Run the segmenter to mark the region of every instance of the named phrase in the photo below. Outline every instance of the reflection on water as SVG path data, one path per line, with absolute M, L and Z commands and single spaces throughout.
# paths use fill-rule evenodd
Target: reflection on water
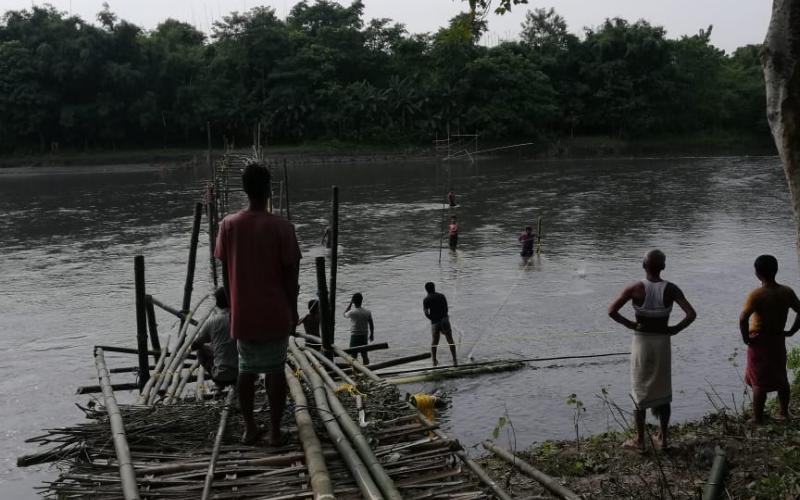
M 679 284 L 699 311 L 697 323 L 674 339 L 675 419 L 693 418 L 709 410 L 705 392 L 712 387 L 741 399 L 741 354 L 729 361 L 738 346 L 737 317 L 744 296 L 756 283 L 751 271 L 753 258 L 760 253 L 776 253 L 783 267 L 778 277 L 793 286 L 798 274 L 787 189 L 776 158 L 727 158 L 715 159 L 600 160 L 544 162 L 483 161 L 476 165 L 424 163 L 298 167 L 291 170 L 292 206 L 304 252 L 300 304 L 314 295 L 313 257 L 320 254 L 319 242 L 328 216 L 331 183 L 340 185 L 341 223 L 338 315 L 352 292 L 361 291 L 376 320 L 376 340 L 389 342 L 391 351 L 375 352 L 375 360 L 427 351 L 430 330 L 422 314 L 423 283 L 432 279 L 448 297 L 461 356 L 471 351 L 477 361 L 508 357 L 528 358 L 628 350 L 629 336 L 606 316 L 606 306 L 624 284 L 641 277 L 641 257 L 650 247 L 660 246 L 668 255 L 666 278 Z M 147 257 L 148 292 L 170 303 L 180 304 L 192 210 L 205 174 L 202 170 L 117 167 L 105 169 L 48 169 L 0 171 L 0 224 L 4 253 L 0 266 L 0 383 L 2 432 L 0 492 L 18 497 L 48 473 L 14 469 L 14 456 L 34 450 L 22 441 L 42 428 L 78 421 L 81 414 L 73 408 L 75 386 L 93 381 L 92 344 L 135 345 L 131 257 L 140 252 Z M 628 405 L 629 369 L 625 358 L 583 362 L 544 362 L 523 371 L 406 387 L 406 391 L 445 389 L 453 404 L 445 423 L 467 444 L 488 437 L 498 417 L 507 410 L 514 423 L 519 443 L 574 434 L 567 396 L 573 392 L 587 405 L 584 433 L 606 429 L 610 416 L 596 396 L 604 387 L 619 404 Z M 443 200 L 450 181 L 459 197 L 460 250 L 439 252 Z M 544 222 L 543 255 L 524 267 L 515 236 L 540 215 Z M 198 269 L 207 270 L 207 237 L 202 237 Z M 118 355 L 110 358 L 112 366 L 133 366 L 134 358 Z M 200 271 L 196 291 L 208 290 L 208 274 Z M 337 324 L 337 338 L 347 338 L 346 323 Z M 168 329 L 173 319 L 160 317 L 162 331 Z

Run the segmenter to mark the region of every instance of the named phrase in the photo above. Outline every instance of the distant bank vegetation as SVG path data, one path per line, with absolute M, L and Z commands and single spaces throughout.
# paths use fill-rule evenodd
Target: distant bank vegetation
M 93 24 L 46 6 L 4 13 L 0 26 L 0 151 L 8 154 L 66 149 L 186 147 L 205 145 L 207 122 L 212 126 L 216 144 L 223 135 L 238 146 L 252 143 L 254 125 L 260 122 L 266 142 L 286 144 L 312 140 L 335 140 L 384 144 L 429 144 L 435 133 L 444 134 L 447 129 L 481 133 L 481 140 L 548 139 L 578 135 L 604 135 L 626 139 L 663 136 L 675 137 L 722 131 L 739 134 L 768 134 L 759 47 L 751 44 L 728 54 L 710 44 L 711 27 L 677 39 L 666 39 L 664 27 L 612 18 L 578 36 L 568 33 L 565 20 L 552 10 L 529 10 L 519 39 L 488 47 L 478 44 L 487 27 L 483 18 L 462 14 L 435 33 L 409 34 L 404 26 L 387 19 L 364 20 L 362 0 L 345 7 L 329 0 L 297 3 L 284 21 L 270 8 L 258 7 L 244 13 L 234 12 L 215 24 L 209 37 L 188 24 L 168 19 L 149 32 L 117 17 L 106 7 Z

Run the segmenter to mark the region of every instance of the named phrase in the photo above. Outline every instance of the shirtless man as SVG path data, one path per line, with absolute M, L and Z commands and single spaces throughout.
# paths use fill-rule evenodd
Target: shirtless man
M 643 262 L 646 278 L 627 286 L 609 308 L 608 313 L 612 319 L 633 331 L 631 351 L 631 366 L 632 396 L 635 406 L 634 413 L 637 436 L 622 444 L 627 448 L 645 450 L 645 431 L 646 411 L 649 407 L 653 414 L 659 418 L 660 428 L 657 445 L 664 449 L 668 447 L 668 429 L 672 397 L 671 374 L 671 354 L 670 337 L 677 334 L 689 326 L 696 318 L 696 312 L 677 285 L 661 279 L 661 273 L 665 267 L 665 254 L 659 250 L 652 250 L 646 254 Z M 674 326 L 667 325 L 674 302 L 678 304 L 685 314 L 684 319 Z M 632 303 L 635 314 L 635 322 L 619 313 L 628 302 Z
M 772 255 L 761 255 L 755 261 L 754 266 L 756 276 L 762 284 L 749 294 L 740 317 L 740 331 L 743 342 L 748 346 L 745 382 L 753 389 L 753 423 L 757 425 L 763 423 L 765 403 L 769 392 L 777 391 L 779 404 L 777 420 L 783 421 L 789 418 L 790 387 L 786 370 L 787 359 L 786 346 L 786 337 L 792 337 L 800 328 L 800 300 L 790 287 L 777 283 L 775 279 L 778 269 L 778 260 Z M 797 315 L 789 331 L 785 330 L 790 309 Z

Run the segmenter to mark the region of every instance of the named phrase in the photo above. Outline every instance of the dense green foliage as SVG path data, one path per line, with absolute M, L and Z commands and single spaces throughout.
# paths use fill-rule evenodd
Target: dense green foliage
M 256 122 L 270 143 L 323 139 L 352 141 L 428 143 L 435 133 L 444 134 L 447 129 L 474 132 L 491 141 L 599 133 L 624 138 L 725 130 L 746 133 L 766 132 L 763 80 L 756 46 L 742 47 L 729 56 L 709 43 L 710 28 L 692 36 L 668 40 L 662 27 L 610 18 L 581 38 L 569 33 L 564 19 L 551 10 L 528 11 L 520 39 L 489 48 L 478 44 L 487 19 L 472 11 L 455 17 L 448 26 L 433 34 L 411 34 L 390 19 L 363 20 L 363 2 L 356 0 L 347 8 L 329 0 L 299 2 L 284 21 L 270 8 L 258 7 L 244 13 L 233 13 L 214 25 L 210 38 L 186 23 L 168 19 L 149 32 L 118 18 L 107 9 L 98 14 L 96 26 L 48 7 L 6 12 L 0 23 L 0 150 L 11 151 L 104 147 L 187 146 L 205 144 L 206 123 L 230 141 L 249 145 Z

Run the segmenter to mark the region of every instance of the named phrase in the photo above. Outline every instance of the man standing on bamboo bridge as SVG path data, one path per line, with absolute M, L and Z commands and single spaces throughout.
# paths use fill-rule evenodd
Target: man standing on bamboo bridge
M 367 309 L 362 307 L 363 297 L 362 293 L 355 293 L 344 312 L 344 316 L 350 319 L 351 323 L 351 334 L 349 348 L 365 346 L 374 340 L 374 326 L 371 312 Z M 369 364 L 369 359 L 367 351 L 362 351 L 361 353 L 364 364 Z
M 652 250 L 646 254 L 643 262 L 646 278 L 625 288 L 620 295 L 609 307 L 608 314 L 615 321 L 632 330 L 631 365 L 632 396 L 635 406 L 634 413 L 637 436 L 623 443 L 623 447 L 643 451 L 645 447 L 645 434 L 646 412 L 648 407 L 659 420 L 660 430 L 655 444 L 665 450 L 668 445 L 668 429 L 672 397 L 671 374 L 671 349 L 670 338 L 688 327 L 696 318 L 696 312 L 677 285 L 661 279 L 661 273 L 665 268 L 665 254 L 659 250 Z M 674 303 L 678 304 L 685 313 L 684 319 L 674 326 L 668 326 L 669 317 Z M 636 321 L 629 320 L 619 312 L 628 301 L 632 302 Z
M 280 446 L 285 439 L 279 427 L 286 403 L 287 389 L 284 371 L 287 356 L 288 340 L 298 321 L 297 305 L 300 252 L 293 225 L 285 219 L 266 212 L 271 186 L 270 172 L 264 164 L 253 160 L 245 166 L 242 175 L 242 186 L 249 199 L 249 207 L 228 216 L 221 222 L 215 255 L 222 262 L 223 280 L 231 308 L 231 335 L 237 342 L 239 357 L 239 374 L 238 381 L 239 401 L 245 428 L 241 443 L 251 445 L 258 441 L 262 433 L 256 424 L 253 414 L 255 383 L 260 374 L 265 374 L 270 417 L 269 440 L 271 446 Z
M 428 281 L 424 286 L 428 294 L 423 301 L 423 311 L 426 317 L 430 320 L 431 324 L 432 341 L 431 348 L 433 366 L 438 366 L 437 354 L 437 350 L 440 339 L 440 335 L 444 334 L 451 351 L 454 366 L 458 365 L 456 352 L 456 348 L 448 315 L 448 306 L 446 298 L 443 294 L 436 292 L 434 283 Z

